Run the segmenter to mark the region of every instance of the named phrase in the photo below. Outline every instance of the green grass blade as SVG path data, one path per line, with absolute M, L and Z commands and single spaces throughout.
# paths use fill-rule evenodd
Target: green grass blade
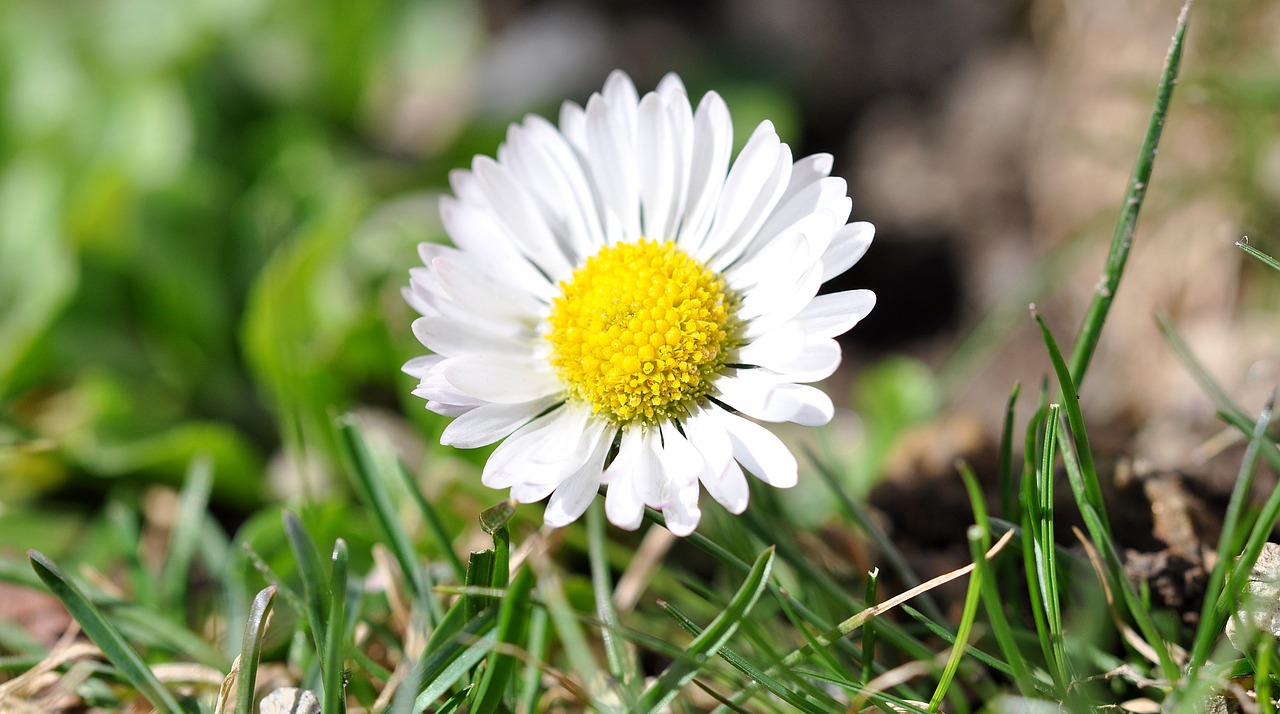
M 892 539 L 876 525 L 864 506 L 849 496 L 841 485 L 835 473 L 810 450 L 806 452 L 819 475 L 837 498 L 837 504 L 854 523 L 872 542 L 888 562 L 888 566 L 905 586 L 911 587 L 923 581 L 915 571 Z M 921 609 L 938 622 L 946 620 L 931 593 L 927 593 L 922 596 Z
M 1240 248 L 1245 252 L 1263 263 L 1280 272 L 1280 262 L 1271 256 L 1249 245 L 1247 237 L 1236 242 L 1236 246 Z
M 496 642 L 512 647 L 522 647 L 528 634 L 529 614 L 532 607 L 531 594 L 535 580 L 532 571 L 525 566 L 517 573 L 499 607 Z M 489 653 L 487 665 L 479 685 L 472 691 L 475 703 L 471 710 L 480 714 L 492 714 L 502 706 L 503 698 L 517 671 L 518 662 L 515 656 L 500 650 Z
M 862 672 L 863 681 L 869 681 L 874 675 L 875 651 L 875 635 L 876 629 L 874 621 L 870 621 L 863 627 L 862 648 L 863 653 Z M 868 603 L 877 602 L 878 579 L 879 573 L 878 568 L 874 568 L 868 574 L 864 590 L 864 602 Z
M 1269 425 L 1276 396 L 1274 391 L 1256 423 L 1239 470 L 1229 501 L 1217 548 L 1217 559 L 1208 580 L 1201 612 L 1200 625 L 1194 638 L 1188 668 L 1193 679 L 1196 671 L 1206 662 L 1213 645 L 1217 640 L 1226 622 L 1219 620 L 1218 600 L 1227 584 L 1228 576 L 1235 566 L 1233 544 L 1238 540 L 1236 535 L 1241 526 L 1241 517 L 1248 494 L 1251 490 L 1257 457 L 1267 440 L 1266 431 Z
M 139 692 L 162 714 L 177 713 L 184 711 L 172 694 L 166 690 L 136 651 L 131 648 L 117 629 L 105 618 L 97 607 L 45 555 L 31 549 L 27 554 L 32 568 L 53 594 L 60 599 L 68 611 L 103 654 Z
M 1064 693 L 1070 686 L 1070 665 L 1066 656 L 1061 614 L 1061 596 L 1058 585 L 1058 567 L 1055 545 L 1054 503 L 1057 429 L 1047 428 L 1045 432 L 1040 466 L 1036 473 L 1036 505 L 1032 528 L 1034 536 L 1032 540 L 1035 581 L 1040 599 L 1044 604 L 1046 634 L 1049 639 L 1049 661 L 1055 680 Z M 1050 404 L 1045 423 L 1051 426 L 1059 421 L 1060 405 Z
M 1009 522 L 1016 522 L 1020 519 L 1016 512 L 1018 492 L 1013 482 L 1013 443 L 1015 416 L 1015 406 L 1020 394 L 1020 384 L 1015 383 L 1011 391 L 1005 413 L 999 450 L 998 469 L 998 495 L 1000 506 L 1000 517 Z
M 976 476 L 967 463 L 960 462 L 957 466 L 969 496 L 975 516 L 975 523 L 980 530 L 978 542 L 969 541 L 974 562 L 979 564 L 974 575 L 981 583 L 983 602 L 993 634 L 1009 667 L 1020 694 L 1025 697 L 1035 696 L 1036 691 L 1025 660 L 1006 617 L 996 575 L 1000 568 L 979 563 L 979 559 L 991 546 L 991 527 L 981 489 Z
M 529 562 L 537 575 L 539 593 L 552 622 L 552 626 L 562 646 L 569 667 L 581 680 L 596 708 L 604 708 L 603 702 L 617 699 L 616 692 L 607 688 L 607 681 L 596 660 L 593 649 L 588 643 L 578 618 L 578 613 L 569 602 L 559 575 L 544 558 L 532 558 Z
M 591 576 L 597 617 L 601 623 L 601 638 L 608 668 L 613 676 L 621 685 L 622 690 L 629 700 L 637 693 L 632 690 L 637 678 L 637 667 L 628 644 L 618 634 L 620 628 L 618 615 L 614 607 L 612 575 L 606 552 L 607 543 L 603 499 L 596 499 L 586 512 L 586 525 Z
M 357 494 L 373 514 L 381 530 L 387 545 L 398 562 L 414 597 L 429 593 L 432 585 L 427 579 L 426 571 L 418 566 L 418 555 L 399 517 L 376 462 L 367 442 L 353 417 L 345 416 L 339 420 L 338 425 L 340 439 Z
M 268 616 L 273 608 L 277 591 L 274 586 L 267 586 L 256 595 L 250 607 L 243 634 L 237 681 L 236 714 L 252 714 L 257 671 Z
M 213 463 L 210 459 L 201 457 L 191 462 L 186 481 L 178 500 L 178 516 L 174 521 L 165 562 L 159 577 L 159 600 L 163 605 L 166 612 L 182 613 L 185 609 L 186 591 L 192 562 L 200 542 L 213 481 Z
M 324 651 L 325 645 L 326 629 L 324 625 L 327 605 L 323 599 L 330 588 L 329 579 L 322 568 L 319 552 L 314 540 L 302 522 L 291 511 L 283 510 L 282 517 L 286 536 L 293 552 L 303 589 L 302 598 L 304 603 L 303 612 L 309 626 L 317 651 Z
M 424 682 L 425 686 L 415 699 L 412 711 L 419 712 L 428 710 L 432 703 L 452 687 L 490 652 L 496 643 L 496 633 L 491 631 L 497 618 L 497 611 L 491 608 L 479 614 L 447 640 L 438 641 L 434 634 L 428 643 L 422 663 L 422 675 L 419 681 Z
M 1100 338 L 1103 325 L 1115 296 L 1132 246 L 1138 219 L 1150 180 L 1162 131 L 1168 111 L 1179 69 L 1192 0 L 1186 0 L 1182 8 L 1168 52 L 1147 129 L 1129 183 L 1112 239 L 1109 253 L 1102 276 L 1085 316 L 1072 350 L 1069 371 L 1076 385 L 1082 383 L 1088 366 Z
M 323 714 L 341 714 L 346 711 L 344 679 L 346 603 L 348 571 L 348 549 L 344 539 L 338 538 L 335 544 L 331 559 L 331 574 L 329 582 L 325 636 L 322 651 L 322 666 L 324 694 Z
M 529 633 L 526 646 L 529 656 L 520 684 L 521 691 L 518 697 L 517 711 L 534 712 L 538 710 L 538 702 L 543 690 L 542 683 L 543 664 L 546 659 L 549 642 L 549 617 L 546 608 L 536 607 L 530 611 Z
M 1101 518 L 1110 538 L 1110 529 L 1102 493 L 1088 440 L 1079 397 L 1072 371 L 1068 369 L 1054 337 L 1043 319 L 1033 307 L 1032 314 L 1040 330 L 1058 379 L 1072 436 L 1084 475 L 1082 496 Z M 1047 431 L 1056 431 L 1058 419 L 1051 418 L 1046 421 Z
M 426 683 L 427 653 L 435 652 L 451 638 L 458 634 L 466 623 L 464 604 L 459 600 L 444 615 L 428 640 L 423 653 L 411 667 L 409 673 L 397 689 L 388 714 L 409 714 L 421 710 L 415 708 L 415 700 L 422 691 Z M 424 609 L 418 608 L 411 613 L 411 627 L 424 628 Z
M 1178 680 L 1180 669 L 1173 659 L 1170 649 L 1151 616 L 1149 606 L 1140 598 L 1126 572 L 1118 550 L 1101 515 L 1090 505 L 1083 500 L 1081 482 L 1086 479 L 1064 432 L 1063 437 L 1062 459 L 1088 533 L 1102 558 L 1113 592 L 1119 592 L 1129 614 L 1142 636 L 1157 654 L 1162 673 L 1170 682 Z M 1060 423 L 1059 429 L 1066 429 Z
M 397 461 L 397 470 L 400 474 L 404 483 L 405 487 L 422 516 L 430 534 L 435 541 L 437 548 L 446 559 L 457 581 L 461 582 L 465 576 L 465 567 L 453 546 L 453 541 L 445 530 L 438 513 L 427 500 L 407 467 L 401 462 Z
M 1039 326 L 1063 394 L 1074 450 L 1063 440 L 1062 456 L 1074 497 L 1090 536 L 1103 558 L 1113 591 L 1120 592 L 1130 614 L 1142 635 L 1157 653 L 1163 675 L 1173 682 L 1179 677 L 1180 669 L 1174 660 L 1165 640 L 1156 627 L 1148 609 L 1139 599 L 1125 571 L 1112 535 L 1085 427 L 1076 387 L 1051 332 L 1039 315 L 1034 314 L 1036 321 Z M 1065 429 L 1059 420 L 1051 420 L 1046 425 L 1052 429 Z
M 722 647 L 717 655 L 745 675 L 754 683 L 758 684 L 797 709 L 812 714 L 823 714 L 838 710 L 840 704 L 817 688 L 810 692 L 802 692 L 791 689 L 765 671 L 757 667 L 748 660 L 727 647 Z M 673 606 L 665 602 L 660 605 L 681 627 L 695 636 L 700 636 L 704 630 Z M 747 697 L 737 697 L 725 705 L 733 708 L 745 701 Z M 795 672 L 792 668 L 785 672 Z M 750 687 L 743 691 L 750 692 Z
M 967 535 L 975 567 L 969 578 L 965 601 L 950 655 L 928 707 L 931 713 L 939 710 L 964 656 L 981 598 L 982 571 L 990 568 L 984 556 L 985 550 L 981 545 L 985 530 L 975 525 L 968 528 Z
M 744 583 L 730 600 L 728 605 L 688 647 L 686 656 L 675 661 L 663 671 L 653 683 L 644 691 L 631 712 L 657 712 L 667 705 L 679 692 L 718 651 L 732 635 L 759 599 L 771 574 L 776 550 L 772 547 L 765 550 L 756 560 Z

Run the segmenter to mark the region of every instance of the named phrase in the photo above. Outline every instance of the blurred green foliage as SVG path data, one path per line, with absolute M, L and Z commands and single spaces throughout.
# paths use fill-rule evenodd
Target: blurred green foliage
M 0 435 L 0 499 L 12 501 L 90 476 L 146 475 L 176 483 L 195 453 L 208 453 L 216 462 L 216 498 L 246 505 L 262 500 L 264 458 L 281 447 L 331 450 L 330 414 L 358 401 L 394 407 L 403 386 L 392 382 L 412 343 L 397 292 L 418 241 L 437 238 L 431 199 L 411 192 L 441 183 L 452 158 L 430 159 L 463 125 L 465 106 L 445 93 L 416 117 L 395 116 L 398 87 L 431 76 L 433 88 L 456 86 L 480 29 L 469 5 L 451 2 L 252 0 L 128 0 L 51 2 L 18 0 L 0 4 Z

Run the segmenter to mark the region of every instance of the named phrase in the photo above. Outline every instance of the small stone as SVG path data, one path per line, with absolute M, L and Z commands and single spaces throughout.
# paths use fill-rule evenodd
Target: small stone
M 1253 637 L 1242 637 L 1237 630 L 1237 621 L 1280 640 L 1280 544 L 1265 543 L 1246 584 L 1244 595 L 1237 604 L 1235 613 L 1226 626 L 1226 633 L 1234 646 L 1241 651 L 1248 646 Z
M 273 691 L 262 700 L 259 707 L 260 714 L 318 714 L 321 710 L 319 701 L 315 694 L 309 690 L 290 687 L 283 687 Z

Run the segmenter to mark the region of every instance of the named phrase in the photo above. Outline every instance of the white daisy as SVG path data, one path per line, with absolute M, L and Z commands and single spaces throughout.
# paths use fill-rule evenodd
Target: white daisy
M 455 195 L 441 201 L 442 220 L 456 247 L 424 243 L 419 249 L 425 267 L 413 269 L 405 299 L 423 315 L 412 328 L 431 353 L 406 364 L 430 410 L 456 419 L 443 431 L 442 444 L 471 449 L 503 440 L 486 463 L 481 481 L 523 503 L 549 498 L 544 522 L 559 527 L 577 519 L 604 484 L 608 519 L 622 528 L 638 528 L 646 505 L 661 511 L 671 532 L 687 536 L 700 521 L 700 487 L 733 514 L 745 510 L 749 492 L 743 469 L 776 488 L 795 485 L 798 463 L 785 445 L 756 421 L 822 425 L 833 417 L 832 401 L 807 383 L 829 377 L 842 356 L 835 339 L 869 313 L 876 298 L 866 289 L 817 296 L 820 284 L 845 271 L 865 253 L 875 232 L 869 223 L 847 223 L 852 206 L 843 179 L 829 176 L 833 159 L 824 153 L 795 161 L 768 121 L 758 126 L 731 166 L 732 129 L 728 109 L 717 93 L 707 93 L 694 112 L 679 77 L 667 75 L 655 91 L 640 98 L 628 75 L 615 71 L 586 107 L 564 103 L 558 128 L 537 116 L 512 126 L 495 159 L 482 156 L 450 176 Z

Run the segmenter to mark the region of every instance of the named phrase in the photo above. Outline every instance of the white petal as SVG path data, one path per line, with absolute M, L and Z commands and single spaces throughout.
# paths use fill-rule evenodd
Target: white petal
M 720 409 L 706 410 L 728 434 L 733 447 L 734 455 L 738 462 L 759 479 L 770 485 L 780 488 L 790 488 L 798 482 L 798 466 L 794 457 L 783 443 L 769 430 L 753 422 Z
M 520 251 L 544 273 L 554 280 L 566 277 L 572 272 L 572 265 L 553 235 L 537 205 L 520 182 L 516 180 L 505 166 L 488 157 L 480 156 L 473 163 L 473 171 L 489 199 L 490 208 L 507 229 Z
M 513 404 L 488 403 L 479 406 L 458 417 L 445 428 L 440 439 L 442 444 L 459 448 L 474 448 L 494 443 L 506 437 L 554 405 L 557 397 L 545 397 L 535 401 Z
M 841 349 L 834 339 L 826 338 L 812 338 L 788 343 L 784 340 L 771 339 L 773 332 L 741 349 L 739 356 L 743 363 L 765 368 L 784 376 L 790 382 L 810 382 L 824 379 L 834 373 L 841 361 Z M 788 334 L 792 332 L 783 326 L 776 334 Z
M 818 426 L 828 423 L 832 418 L 834 410 L 831 400 L 824 392 L 813 387 L 781 381 L 774 375 L 762 375 L 759 370 L 740 370 L 736 377 L 722 376 L 716 383 L 722 401 L 750 417 L 770 422 L 791 422 L 807 426 Z
M 558 485 L 554 483 L 517 483 L 510 488 L 510 499 L 517 503 L 534 503 L 543 500 L 553 492 Z
M 510 285 L 498 282 L 490 276 L 478 271 L 470 265 L 470 261 L 447 257 L 439 257 L 432 261 L 431 268 L 436 276 L 440 287 L 459 305 L 475 315 L 495 320 L 507 320 L 533 330 L 545 308 L 535 297 Z
M 663 100 L 657 93 L 650 93 L 641 100 L 638 116 L 636 163 L 642 211 L 642 235 L 660 242 L 670 237 L 667 232 L 672 222 L 677 193 L 682 192 L 684 176 L 677 172 L 676 149 Z
M 539 158 L 548 168 L 544 176 L 528 175 L 525 180 L 545 189 L 544 209 L 565 223 L 565 231 L 562 240 L 575 265 L 580 264 L 605 243 L 595 197 L 584 165 L 575 150 L 557 130 L 543 118 L 530 115 L 523 124 L 528 136 L 530 154 Z
M 597 441 L 591 451 L 591 455 L 578 470 L 562 483 L 552 495 L 544 513 L 544 521 L 548 526 L 559 527 L 567 525 L 580 517 L 598 492 L 605 460 L 612 444 L 614 430 L 608 429 Z
M 533 350 L 533 335 L 521 336 L 500 333 L 481 325 L 469 324 L 447 317 L 430 316 L 417 319 L 412 324 L 413 332 L 422 344 L 436 353 L 450 357 L 457 356 L 483 354 L 498 356 L 517 356 L 530 354 Z
M 594 95 L 587 104 L 587 141 L 589 162 L 602 204 L 603 218 L 606 222 L 606 239 L 612 241 L 640 238 L 638 177 L 635 156 L 634 121 L 635 107 L 616 107 L 600 95 Z
M 682 81 L 678 75 L 673 72 L 669 72 L 663 76 L 658 85 L 655 92 L 665 99 L 670 100 L 678 95 L 687 97 L 687 91 Z
M 744 475 L 733 457 L 733 447 L 728 435 L 722 426 L 704 410 L 696 410 L 684 423 L 684 429 L 690 441 L 701 453 L 704 463 L 704 470 L 698 477 L 710 496 L 732 513 L 741 513 L 747 507 L 749 492 Z
M 694 532 L 701 518 L 701 513 L 698 503 L 699 490 L 696 481 L 680 490 L 675 499 L 662 510 L 667 529 L 674 535 L 682 537 L 687 536 Z
M 579 470 L 592 455 L 591 449 L 579 448 L 591 436 L 581 431 L 579 408 L 567 405 L 530 422 L 519 429 L 498 446 L 485 464 L 481 482 L 492 488 L 507 488 L 519 483 L 538 484 L 559 484 Z M 551 459 L 550 454 L 555 454 L 557 458 Z
M 692 485 L 696 486 L 698 476 L 704 468 L 704 462 L 700 452 L 670 423 L 661 425 L 662 444 L 655 449 L 661 473 L 661 477 L 651 484 L 637 483 L 637 489 L 646 504 L 656 509 L 663 509 L 677 499 L 679 493 Z
M 798 314 L 813 298 L 821 285 L 822 265 L 818 264 L 798 274 L 791 271 L 788 266 L 779 266 L 776 276 L 772 276 L 758 285 L 750 292 L 745 294 L 738 312 L 738 317 L 747 321 L 746 337 L 753 338 L 778 327 Z
M 823 283 L 843 273 L 856 263 L 863 256 L 870 245 L 874 236 L 874 225 L 864 222 L 856 222 L 844 226 L 833 238 L 829 247 L 822 258 L 824 269 L 822 279 Z
M 561 483 L 553 493 L 544 512 L 544 523 L 551 527 L 564 527 L 577 520 L 586 510 L 597 493 L 599 485 L 595 476 L 581 469 L 580 472 Z M 603 467 L 603 456 L 599 466 Z
M 758 126 L 731 166 L 715 210 L 714 220 L 709 233 L 696 255 L 713 269 L 720 270 L 740 252 L 738 247 L 746 240 L 773 207 L 784 189 L 790 163 L 790 150 L 781 143 L 770 122 L 765 121 Z
M 727 465 L 724 471 L 714 483 L 704 480 L 703 484 L 709 494 L 729 512 L 736 515 L 744 512 L 749 502 L 750 490 L 744 473 L 737 461 L 731 460 Z
M 794 192 L 795 186 L 791 185 L 780 200 L 776 209 L 761 228 L 759 234 L 762 239 L 768 239 L 779 234 L 790 226 L 823 208 L 839 206 L 851 210 L 852 202 L 847 200 L 846 192 L 847 188 L 845 180 L 837 177 L 825 177 Z M 837 226 L 845 224 L 849 218 L 846 210 L 842 215 L 836 214 Z
M 424 378 L 427 374 L 444 360 L 443 356 L 433 355 L 425 355 L 410 359 L 402 368 L 402 371 L 409 375 L 419 379 Z
M 578 154 L 583 154 L 587 151 L 586 128 L 586 114 L 582 107 L 573 102 L 567 101 L 562 104 L 558 122 L 559 130 L 565 137 Z
M 448 195 L 440 197 L 439 211 L 443 225 L 455 245 L 473 255 L 484 256 L 489 273 L 500 281 L 513 283 L 532 294 L 545 298 L 553 294 L 554 286 L 516 248 L 506 229 L 486 210 L 464 204 Z
M 447 417 L 454 418 L 461 416 L 481 406 L 481 404 L 468 405 L 450 404 L 433 401 L 429 399 L 424 395 L 415 390 L 413 394 L 428 400 L 425 407 L 430 411 L 436 414 Z
M 709 231 L 716 206 L 723 188 L 732 147 L 733 130 L 729 112 L 722 98 L 714 92 L 709 92 L 701 100 L 694 116 L 692 152 L 686 213 L 679 232 L 679 245 L 689 254 L 698 256 Z
M 818 295 L 793 320 L 806 335 L 813 337 L 835 337 L 845 333 L 870 313 L 876 302 L 875 294 L 869 290 L 853 290 L 842 292 Z
M 635 488 L 636 481 L 650 478 L 657 469 L 656 456 L 646 447 L 641 428 L 630 428 L 623 430 L 618 453 L 613 462 L 605 472 L 602 480 L 609 485 L 606 492 L 606 515 L 609 521 L 619 527 L 629 530 L 636 530 L 642 521 L 644 504 Z
M 445 380 L 459 391 L 488 402 L 511 404 L 530 401 L 562 392 L 563 388 L 558 379 L 547 369 L 539 369 L 536 360 L 505 357 L 482 356 L 452 359 L 440 369 Z

